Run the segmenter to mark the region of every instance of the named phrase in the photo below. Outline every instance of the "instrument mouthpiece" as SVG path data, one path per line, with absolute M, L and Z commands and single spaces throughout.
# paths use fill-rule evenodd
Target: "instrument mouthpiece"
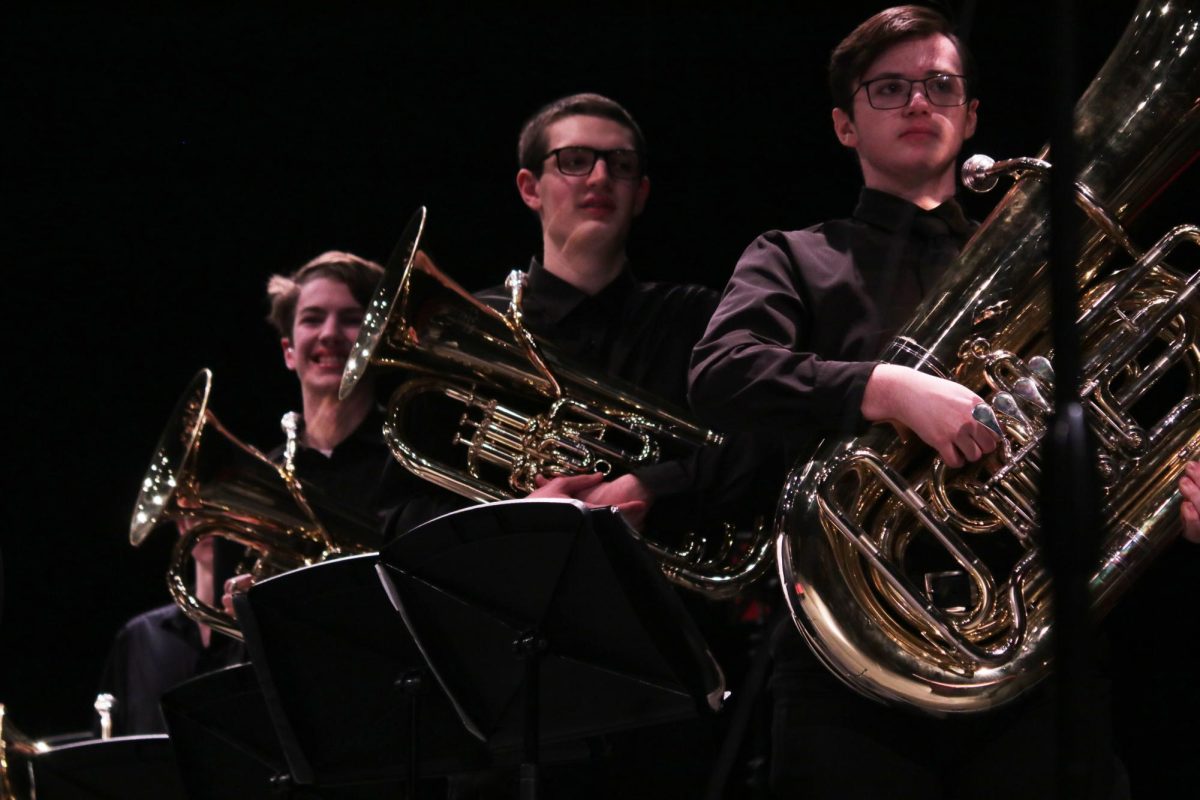
M 967 159 L 964 163 L 962 169 L 962 182 L 968 189 L 980 193 L 988 192 L 995 187 L 998 182 L 998 177 L 991 170 L 995 163 L 994 159 L 982 154 L 976 154 Z

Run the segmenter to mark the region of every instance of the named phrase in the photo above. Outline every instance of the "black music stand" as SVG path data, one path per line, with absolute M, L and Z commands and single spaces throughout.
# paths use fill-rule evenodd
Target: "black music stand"
M 371 552 L 299 569 L 256 584 L 237 605 L 246 644 L 295 783 L 320 786 L 322 791 L 338 786 L 354 787 L 356 797 L 398 797 L 405 784 L 411 797 L 417 793 L 417 779 L 486 769 L 492 762 L 484 745 L 467 733 L 441 689 L 427 672 L 425 662 L 385 594 L 375 571 L 378 555 Z
M 168 737 L 164 735 L 119 737 L 103 740 L 91 739 L 55 747 L 49 751 L 30 758 L 37 799 L 42 800 L 184 800 L 184 789 L 177 772 Z
M 614 509 L 589 510 L 572 500 L 498 502 L 447 514 L 401 536 L 381 553 L 379 573 L 397 610 L 466 727 L 497 750 L 522 746 L 521 795 L 529 798 L 537 795 L 539 749 L 544 744 L 695 717 L 704 709 L 716 709 L 724 688 L 720 670 L 688 614 L 649 554 Z
M 287 766 L 252 667 L 248 664 L 240 664 L 202 675 L 185 682 L 165 693 L 160 703 L 174 750 L 180 777 L 190 800 L 214 800 L 294 797 L 299 798 L 305 795 L 291 792 Z

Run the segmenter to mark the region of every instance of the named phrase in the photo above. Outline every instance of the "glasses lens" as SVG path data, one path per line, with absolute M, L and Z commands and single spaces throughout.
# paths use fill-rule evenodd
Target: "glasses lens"
M 929 78 L 925 81 L 927 96 L 932 104 L 942 106 L 955 106 L 963 104 L 966 98 L 966 90 L 965 81 L 962 77 L 949 75 L 940 75 Z
M 640 177 L 641 173 L 640 162 L 637 151 L 620 149 L 607 152 L 606 161 L 610 173 L 614 178 L 623 179 L 634 179 Z
M 586 175 L 590 173 L 595 163 L 596 153 L 589 148 L 579 147 L 567 147 L 559 149 L 556 153 L 557 165 L 562 174 L 575 176 Z
M 871 105 L 877 109 L 892 109 L 904 106 L 908 101 L 911 84 L 908 80 L 897 78 L 884 78 L 872 81 L 866 84 L 868 97 Z

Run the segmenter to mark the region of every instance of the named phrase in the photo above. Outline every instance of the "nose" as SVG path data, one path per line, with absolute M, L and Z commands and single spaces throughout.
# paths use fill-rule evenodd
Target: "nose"
M 588 185 L 593 185 L 605 182 L 611 179 L 609 172 L 606 158 L 598 156 L 591 172 L 588 176 L 587 181 Z
M 911 90 L 909 100 L 905 107 L 905 111 L 922 112 L 929 112 L 930 106 L 924 84 L 918 83 L 913 83 Z
M 341 335 L 341 329 L 336 315 L 330 314 L 324 320 L 318 332 L 319 340 L 326 341 L 335 339 Z

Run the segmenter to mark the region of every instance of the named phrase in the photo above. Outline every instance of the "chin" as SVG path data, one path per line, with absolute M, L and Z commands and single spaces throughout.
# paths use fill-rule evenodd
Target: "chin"
M 576 227 L 569 238 L 568 243 L 574 247 L 582 247 L 591 248 L 616 239 L 622 235 L 623 228 L 613 219 L 592 219 L 586 220 Z
M 302 383 L 303 387 L 310 392 L 319 393 L 336 393 L 340 390 L 341 374 L 336 375 L 306 376 Z

